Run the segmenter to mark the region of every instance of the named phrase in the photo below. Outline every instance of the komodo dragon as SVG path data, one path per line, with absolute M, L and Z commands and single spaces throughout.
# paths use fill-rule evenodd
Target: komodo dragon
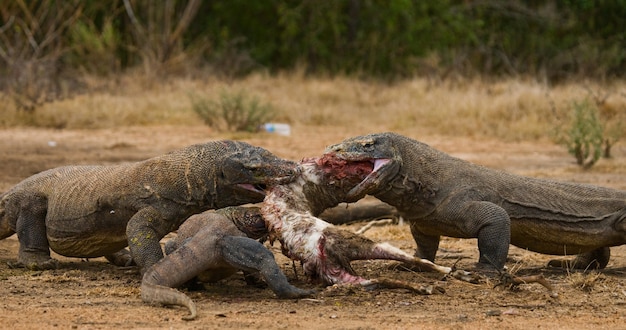
M 327 153 L 343 160 L 361 162 L 369 160 L 377 164 L 373 173 L 346 195 L 348 201 L 355 201 L 368 194 L 396 207 L 405 221 L 409 222 L 412 234 L 417 244 L 416 256 L 434 261 L 441 236 L 464 238 L 477 238 L 480 255 L 478 267 L 503 269 L 510 244 L 539 253 L 558 255 L 579 255 L 567 266 L 575 268 L 605 268 L 610 258 L 610 247 L 626 243 L 626 191 L 587 185 L 524 177 L 482 167 L 450 156 L 418 141 L 393 133 L 380 133 L 350 138 L 327 148 Z M 549 265 L 562 267 L 566 264 L 553 259 Z
M 191 314 L 183 318 L 188 321 L 196 317 L 196 306 L 190 298 L 181 292 L 173 289 L 195 278 L 202 282 L 216 282 L 239 271 L 259 273 L 265 282 L 279 298 L 300 298 L 312 295 L 314 291 L 300 289 L 291 285 L 276 263 L 273 254 L 256 240 L 267 236 L 268 232 L 263 218 L 258 207 L 240 207 L 235 206 L 193 215 L 180 226 L 176 237 L 165 244 L 166 256 L 147 270 L 142 280 L 141 291 L 142 298 L 144 302 L 186 306 Z
M 294 162 L 283 160 L 264 149 L 242 142 L 223 140 L 194 145 L 137 163 L 106 166 L 67 166 L 46 171 L 25 179 L 0 197 L 0 240 L 17 232 L 20 245 L 18 263 L 32 269 L 56 268 L 56 261 L 51 259 L 49 249 L 68 257 L 115 257 L 124 247 L 129 246 L 131 256 L 142 272 L 164 256 L 158 241 L 168 233 L 174 230 L 189 216 L 206 210 L 263 201 L 264 187 L 269 184 L 289 181 L 296 174 L 297 168 Z

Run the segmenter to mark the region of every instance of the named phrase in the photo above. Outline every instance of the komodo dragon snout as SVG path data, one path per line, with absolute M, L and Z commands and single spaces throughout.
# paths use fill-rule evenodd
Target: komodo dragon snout
M 374 168 L 366 178 L 346 193 L 346 202 L 354 202 L 379 189 L 387 182 L 397 175 L 402 165 L 402 158 L 400 154 L 388 139 L 379 139 L 375 137 L 357 137 L 344 141 L 344 143 L 332 145 L 326 148 L 325 155 L 340 159 L 348 163 L 372 162 Z
M 221 168 L 220 179 L 227 183 L 237 187 L 240 193 L 255 196 L 263 197 L 268 186 L 278 184 L 285 184 L 293 181 L 299 172 L 297 164 L 293 161 L 285 160 L 275 156 L 268 151 L 259 148 L 257 149 L 245 149 L 235 153 L 223 160 L 223 165 Z

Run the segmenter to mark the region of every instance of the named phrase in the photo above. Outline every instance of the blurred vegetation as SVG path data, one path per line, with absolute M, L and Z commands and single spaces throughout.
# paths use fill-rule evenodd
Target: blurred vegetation
M 162 1 L 130 0 L 97 1 L 93 0 L 16 0 L 0 2 L 0 70 L 4 77 L 1 88 L 26 89 L 18 83 L 29 74 L 53 76 L 72 69 L 102 74 L 137 68 L 153 73 L 191 73 L 200 66 L 212 66 L 222 74 L 238 75 L 261 69 L 272 72 L 302 67 L 309 73 L 342 74 L 346 73 L 360 76 L 393 78 L 420 75 L 443 77 L 451 74 L 470 75 L 534 75 L 553 81 L 580 75 L 601 79 L 623 77 L 626 72 L 626 0 L 562 0 L 525 1 L 484 0 L 480 1 L 452 0 L 430 1 L 406 0 L 341 0 L 331 1 L 295 0 L 166 0 Z
M 567 148 L 569 153 L 575 157 L 578 165 L 586 169 L 594 165 L 602 156 L 604 139 L 604 132 L 603 127 L 598 117 L 598 110 L 596 106 L 587 99 L 581 102 L 573 102 L 570 123 L 562 142 Z
M 243 91 L 223 91 L 217 101 L 194 95 L 190 96 L 193 110 L 204 122 L 208 126 L 222 132 L 226 131 L 237 132 L 257 132 L 262 124 L 274 118 L 275 111 L 271 104 L 260 102 L 258 98 L 251 95 Z
M 578 95 L 570 98 L 569 106 L 559 111 L 553 102 L 551 111 L 555 116 L 555 142 L 565 146 L 570 154 L 574 156 L 578 165 L 585 169 L 592 167 L 601 157 L 612 158 L 612 147 L 626 135 L 626 128 L 624 124 L 626 120 L 626 107 L 622 104 L 607 102 L 616 92 L 613 88 L 606 86 L 601 89 L 595 89 L 582 82 L 582 86 L 586 91 L 586 95 L 582 99 Z M 622 94 L 622 102 L 626 98 L 626 94 Z
M 626 77 L 626 0 L 473 0 L 420 1 L 416 0 L 257 0 L 167 0 L 159 1 L 137 0 L 14 0 L 0 2 L 0 100 L 13 107 L 15 121 L 37 121 L 45 114 L 58 118 L 54 127 L 72 127 L 79 124 L 58 114 L 59 108 L 34 113 L 46 103 L 73 98 L 89 90 L 119 85 L 124 73 L 140 72 L 146 79 L 141 81 L 143 89 L 151 88 L 154 82 L 167 82 L 173 77 L 208 79 L 211 75 L 228 82 L 258 72 L 280 75 L 283 71 L 303 72 L 306 76 L 343 76 L 397 83 L 419 76 L 429 81 L 454 81 L 453 77 L 526 78 L 553 86 L 583 78 L 591 81 L 608 82 Z M 526 121 L 543 109 L 521 97 L 518 105 L 499 107 L 494 116 L 487 115 L 483 106 L 467 109 L 460 102 L 453 105 L 478 119 L 483 131 L 492 134 L 509 134 L 506 127 L 487 123 L 503 118 L 535 135 Z M 594 97 L 604 129 L 604 154 L 610 155 L 611 146 L 624 135 L 623 109 L 604 105 Z M 417 116 L 422 100 L 411 111 L 412 121 L 424 121 L 429 118 L 441 126 L 445 123 L 455 129 L 458 121 L 446 123 L 444 110 Z M 331 104 L 311 111 L 310 119 L 325 122 L 342 114 L 332 111 Z M 105 118 L 112 110 L 95 103 L 90 111 L 100 111 Z M 119 106 L 114 111 L 138 117 L 137 111 Z M 85 121 L 97 126 L 106 121 L 85 116 Z M 197 98 L 191 104 L 199 108 L 211 102 Z M 490 89 L 485 91 L 490 101 L 500 99 Z M 360 94 L 355 102 L 364 103 L 368 95 Z M 130 101 L 136 95 L 130 93 L 120 96 Z M 3 113 L 0 123 L 11 122 Z M 234 96 L 220 100 L 238 99 Z

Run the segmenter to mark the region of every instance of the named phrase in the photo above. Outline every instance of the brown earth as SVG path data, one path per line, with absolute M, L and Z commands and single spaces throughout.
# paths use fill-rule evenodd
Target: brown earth
M 471 284 L 452 279 L 440 281 L 437 275 L 396 270 L 393 262 L 381 261 L 354 262 L 355 268 L 361 275 L 373 278 L 379 276 L 445 287 L 445 293 L 428 296 L 417 295 L 401 289 L 322 288 L 306 282 L 301 269 L 282 256 L 277 246 L 271 248 L 292 283 L 303 288 L 316 288 L 320 291 L 313 299 L 277 300 L 269 289 L 246 286 L 242 276 L 234 276 L 228 280 L 206 286 L 206 290 L 187 292 L 198 305 L 199 317 L 194 321 L 181 321 L 187 310 L 144 304 L 139 295 L 139 275 L 131 270 L 118 268 L 101 259 L 83 260 L 54 256 L 62 262 L 59 270 L 35 271 L 8 268 L 7 263 L 16 259 L 18 243 L 15 236 L 0 241 L 0 286 L 1 302 L 0 327 L 23 329 L 33 328 L 88 329 L 133 328 L 278 328 L 393 329 L 418 328 L 535 328 L 626 329 L 626 246 L 613 248 L 611 261 L 604 272 L 583 274 L 551 269 L 544 266 L 551 257 L 512 248 L 508 268 L 519 275 L 545 275 L 559 297 L 551 297 L 546 289 L 538 284 L 523 284 L 513 291 L 496 285 L 495 279 L 479 284 Z M 350 136 L 365 133 L 358 128 L 318 127 L 294 127 L 290 137 L 261 134 L 218 135 L 203 127 L 170 127 L 166 126 L 93 130 L 8 129 L 0 131 L 0 193 L 21 180 L 42 170 L 69 164 L 112 164 L 142 160 L 185 145 L 221 138 L 241 139 L 266 148 L 280 156 L 295 160 L 320 154 L 325 146 Z M 420 136 L 411 132 L 401 132 L 464 159 L 520 174 L 597 184 L 626 190 L 626 148 L 621 145 L 615 147 L 613 159 L 601 160 L 591 171 L 581 171 L 562 148 L 547 142 L 515 143 L 444 136 Z M 458 259 L 458 268 L 470 268 L 477 258 L 476 240 L 443 239 L 437 262 L 451 267 Z M 402 224 L 371 228 L 365 235 L 377 241 L 387 241 L 409 252 L 416 248 L 407 226 Z M 356 230 L 364 224 L 354 224 L 346 227 Z

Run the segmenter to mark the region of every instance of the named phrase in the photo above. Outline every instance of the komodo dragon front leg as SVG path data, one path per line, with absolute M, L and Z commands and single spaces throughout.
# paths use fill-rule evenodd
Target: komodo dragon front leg
M 267 235 L 266 224 L 257 207 L 229 207 L 215 211 L 210 211 L 190 217 L 179 229 L 177 237 L 166 244 L 167 256 L 146 271 L 142 281 L 141 290 L 142 298 L 144 302 L 185 306 L 191 313 L 183 319 L 194 319 L 196 315 L 196 307 L 192 300 L 181 292 L 173 289 L 195 278 L 204 282 L 214 282 L 227 277 L 240 270 L 252 273 L 259 273 L 261 277 L 279 298 L 300 298 L 312 295 L 313 291 L 300 289 L 291 285 L 276 263 L 272 253 L 256 240 Z
M 417 245 L 416 255 L 421 258 L 434 261 L 440 241 L 440 230 L 446 226 L 446 222 L 442 222 L 437 219 L 447 219 L 456 226 L 447 227 L 448 232 L 453 232 L 456 237 L 469 238 L 477 238 L 479 251 L 479 257 L 478 268 L 491 268 L 502 269 L 506 263 L 510 241 L 510 227 L 511 221 L 506 211 L 501 207 L 493 203 L 472 199 L 473 192 L 465 191 L 452 196 L 443 202 L 435 211 L 432 217 L 421 219 L 411 219 L 410 224 L 411 233 Z M 462 228 L 457 229 L 457 225 Z
M 133 257 L 133 261 L 139 265 L 144 266 L 152 265 L 159 261 L 163 256 L 162 250 L 159 241 L 169 232 L 176 230 L 177 223 L 170 220 L 183 217 L 183 215 L 168 214 L 164 212 L 170 212 L 175 213 L 177 209 L 174 204 L 169 208 L 165 208 L 160 211 L 150 206 L 144 208 L 140 210 L 129 220 L 126 231 L 130 253 Z

